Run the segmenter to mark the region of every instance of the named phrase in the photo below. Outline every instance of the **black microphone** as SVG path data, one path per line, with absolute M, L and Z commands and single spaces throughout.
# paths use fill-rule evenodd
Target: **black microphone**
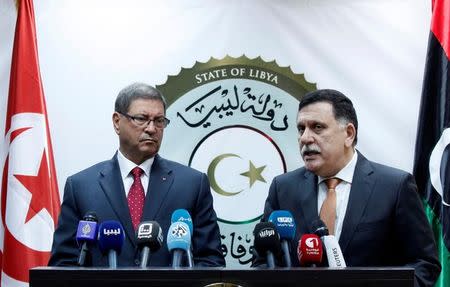
M 137 245 L 142 248 L 141 255 L 141 261 L 140 268 L 146 268 L 150 252 L 154 252 L 160 249 L 163 243 L 163 237 L 162 230 L 159 224 L 155 221 L 144 221 L 146 222 L 141 222 L 138 226 L 136 233 L 137 241 Z
M 270 268 L 275 268 L 275 263 L 274 254 L 279 255 L 281 251 L 280 237 L 276 229 L 275 225 L 271 222 L 259 222 L 255 227 L 253 232 L 254 236 L 254 247 L 258 254 L 263 256 L 264 255 L 266 256 L 267 266 Z
M 90 245 L 96 241 L 97 237 L 97 223 L 98 221 L 95 212 L 87 212 L 83 219 L 79 221 L 79 224 L 77 229 L 76 238 L 78 244 L 81 248 L 78 260 L 78 266 L 85 266 L 86 262 L 86 257 L 89 256 L 89 249 Z
M 327 256 L 329 267 L 347 267 L 345 262 L 342 251 L 336 238 L 334 235 L 329 235 L 329 231 L 324 222 L 320 219 L 317 219 L 312 222 L 312 230 L 316 235 L 320 237 L 324 245 Z

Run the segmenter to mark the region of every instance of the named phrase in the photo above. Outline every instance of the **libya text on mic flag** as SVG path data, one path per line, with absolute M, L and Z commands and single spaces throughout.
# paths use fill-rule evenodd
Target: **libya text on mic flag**
M 425 202 L 426 211 L 434 232 L 438 247 L 439 255 L 442 266 L 442 271 L 436 286 L 450 286 L 450 154 L 450 73 L 449 69 L 450 49 L 450 0 L 433 0 L 432 20 L 428 46 L 423 87 L 415 154 L 414 173 L 420 191 Z
M 0 236 L 1 260 L 1 286 L 27 286 L 29 279 L 29 269 L 34 267 L 47 265 L 60 204 L 47 115 L 42 83 L 39 68 L 35 22 L 32 0 L 21 0 L 19 4 L 16 26 L 12 59 L 5 132 L 1 147 L 0 160 L 2 170 L 1 179 L 1 213 Z

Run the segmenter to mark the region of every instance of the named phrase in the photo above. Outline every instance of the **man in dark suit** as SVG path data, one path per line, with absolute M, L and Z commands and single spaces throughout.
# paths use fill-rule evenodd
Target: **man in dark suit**
M 193 224 L 192 245 L 195 266 L 224 266 L 225 262 L 221 250 L 220 234 L 216 219 L 209 182 L 205 174 L 183 165 L 164 159 L 157 154 L 162 141 L 164 129 L 170 121 L 165 118 L 166 101 L 159 91 L 148 85 L 137 83 L 127 87 L 120 92 L 115 103 L 115 111 L 112 116 L 113 126 L 119 138 L 120 146 L 113 158 L 95 165 L 69 177 L 65 185 L 64 198 L 53 243 L 49 265 L 77 265 L 79 250 L 75 237 L 79 222 L 87 212 L 95 212 L 99 222 L 107 220 L 117 220 L 123 225 L 125 232 L 125 240 L 120 254 L 117 259 L 118 266 L 138 266 L 140 257 L 135 237 L 135 230 L 139 222 L 151 220 L 159 222 L 165 238 L 171 222 L 171 213 L 177 209 L 186 209 L 191 215 Z M 150 255 L 148 266 L 171 266 L 171 257 L 165 242 L 161 249 Z M 103 255 L 96 246 L 92 250 L 91 266 L 108 266 L 108 256 Z
M 305 166 L 274 178 L 265 205 L 263 221 L 267 220 L 273 210 L 287 210 L 292 213 L 297 224 L 296 238 L 291 244 L 290 254 L 293 266 L 300 266 L 296 251 L 298 239 L 305 233 L 313 233 L 311 223 L 320 217 L 326 224 L 331 234 L 335 235 L 339 242 L 347 266 L 409 266 L 415 269 L 416 286 L 432 286 L 439 275 L 441 267 L 437 255 L 436 245 L 419 197 L 414 179 L 409 173 L 369 161 L 355 149 L 358 125 L 357 118 L 352 102 L 343 94 L 334 90 L 318 90 L 305 95 L 300 103 L 297 121 L 300 149 Z M 336 178 L 337 186 L 332 188 L 326 186 L 329 178 Z

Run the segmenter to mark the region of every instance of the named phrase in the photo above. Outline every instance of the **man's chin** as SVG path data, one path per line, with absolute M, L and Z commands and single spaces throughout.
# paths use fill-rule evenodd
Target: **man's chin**
M 155 156 L 158 152 L 159 151 L 159 147 L 153 146 L 147 146 L 141 149 L 141 153 L 145 155 L 146 158 L 150 158 Z
M 309 161 L 305 161 L 305 168 L 309 171 L 315 173 L 319 170 L 320 166 L 316 161 L 308 160 Z

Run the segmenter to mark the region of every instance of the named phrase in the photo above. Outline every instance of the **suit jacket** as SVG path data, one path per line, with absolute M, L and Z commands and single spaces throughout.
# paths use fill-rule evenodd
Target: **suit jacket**
M 159 250 L 151 254 L 148 262 L 148 266 L 170 266 L 171 258 L 166 245 L 166 235 L 171 223 L 171 216 L 174 210 L 182 208 L 186 209 L 191 215 L 194 227 L 192 237 L 193 256 L 196 266 L 224 266 L 225 262 L 222 254 L 219 228 L 217 224 L 209 182 L 205 174 L 183 165 L 164 159 L 157 155 L 153 163 L 141 221 L 153 220 L 158 222 L 163 230 L 164 238 L 164 244 Z M 135 232 L 133 227 L 116 155 L 110 160 L 99 163 L 68 178 L 65 185 L 63 201 L 57 227 L 55 233 L 49 265 L 53 266 L 70 265 L 76 265 L 80 251 L 76 241 L 76 234 L 78 223 L 88 211 L 92 211 L 96 213 L 99 223 L 106 220 L 117 220 L 123 225 L 125 232 L 125 240 L 120 254 L 117 260 L 118 266 L 135 266 L 140 264 L 140 253 L 136 243 Z M 91 248 L 92 258 L 92 266 L 108 266 L 108 256 L 102 254 L 96 245 Z
M 339 241 L 347 266 L 406 266 L 415 268 L 416 286 L 432 286 L 440 272 L 440 265 L 437 255 L 437 251 L 433 235 L 421 202 L 414 179 L 411 175 L 403 171 L 375 163 L 368 160 L 359 153 L 351 187 L 348 204 Z M 292 213 L 297 225 L 295 240 L 291 242 L 290 251 L 293 266 L 299 266 L 296 249 L 301 235 L 313 232 L 310 225 L 312 221 L 318 218 L 317 199 L 318 189 L 318 177 L 303 167 L 291 172 L 275 177 L 271 185 L 264 209 L 263 222 L 267 220 L 273 210 L 287 210 Z

